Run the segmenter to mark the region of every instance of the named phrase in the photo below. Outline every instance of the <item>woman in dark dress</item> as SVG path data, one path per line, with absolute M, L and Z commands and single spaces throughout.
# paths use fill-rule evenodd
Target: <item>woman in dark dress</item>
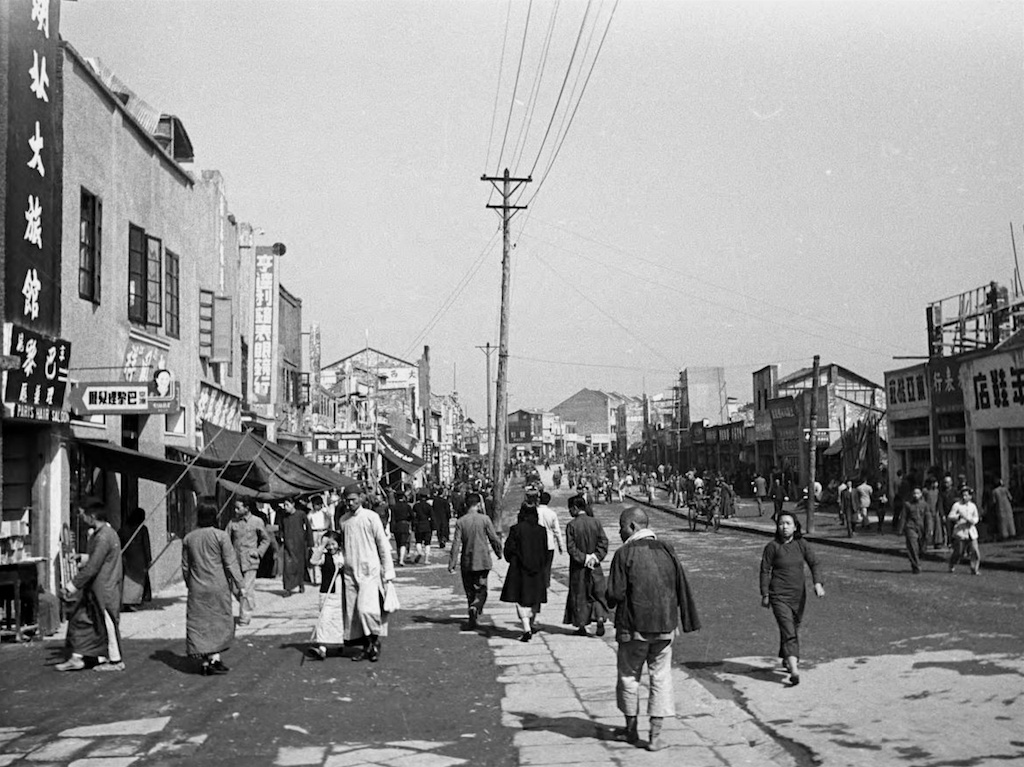
M 763 553 L 760 570 L 760 590 L 763 607 L 772 609 L 779 628 L 780 638 L 779 655 L 790 674 L 790 684 L 794 686 L 800 682 L 798 663 L 800 654 L 798 632 L 806 603 L 806 590 L 804 564 L 810 567 L 815 593 L 818 597 L 823 597 L 825 592 L 818 562 L 814 552 L 802 537 L 799 524 L 795 517 L 789 512 L 783 512 L 777 516 L 775 539 L 766 545 Z
M 509 565 L 500 598 L 501 602 L 514 603 L 523 628 L 519 641 L 528 642 L 536 630 L 535 621 L 543 603 L 547 602 L 546 585 L 547 531 L 539 525 L 537 507 L 525 505 L 520 512 L 519 522 L 511 527 L 505 542 L 503 554 Z
M 134 610 L 144 602 L 151 600 L 151 588 L 148 572 L 152 559 L 149 532 L 145 524 L 145 511 L 141 508 L 136 508 L 129 517 L 127 523 L 118 530 L 118 535 L 122 549 L 122 567 L 123 573 L 122 596 L 122 609 L 127 612 Z
M 602 525 L 586 510 L 584 501 L 577 496 L 569 499 L 569 511 L 573 518 L 566 526 L 566 549 L 569 556 L 569 590 L 563 623 L 576 625 L 578 635 L 589 636 L 586 627 L 593 621 L 597 622 L 596 636 L 603 636 L 605 632 L 604 624 L 610 613 L 605 598 L 606 585 L 601 563 L 608 553 L 608 540 Z
M 304 592 L 304 581 L 306 573 L 306 556 L 311 538 L 305 511 L 298 509 L 293 499 L 285 499 L 277 513 L 276 517 L 281 545 L 283 587 L 288 596 L 297 588 L 300 593 Z

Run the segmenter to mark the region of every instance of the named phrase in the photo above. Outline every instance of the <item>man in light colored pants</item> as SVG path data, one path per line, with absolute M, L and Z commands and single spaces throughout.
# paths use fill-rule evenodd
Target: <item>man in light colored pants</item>
M 649 641 L 638 639 L 619 643 L 617 653 L 617 671 L 616 700 L 619 710 L 627 717 L 636 718 L 639 714 L 639 692 L 641 676 L 645 662 L 648 668 L 650 692 L 646 714 L 653 719 L 675 716 L 674 694 L 671 673 L 672 640 L 668 638 Z
M 247 625 L 255 608 L 255 583 L 260 560 L 270 545 L 270 538 L 261 519 L 253 515 L 248 505 L 242 499 L 235 500 L 234 516 L 228 525 L 227 530 L 233 545 L 243 577 L 238 621 L 240 625 Z

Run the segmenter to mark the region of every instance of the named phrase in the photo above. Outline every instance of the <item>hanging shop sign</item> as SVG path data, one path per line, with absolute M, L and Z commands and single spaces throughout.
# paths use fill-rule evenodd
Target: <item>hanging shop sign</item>
M 150 382 L 90 382 L 75 384 L 70 388 L 69 403 L 72 410 L 76 415 L 125 414 L 158 414 L 177 413 L 180 407 L 177 383 L 168 369 L 161 369 L 156 371 Z
M 275 312 L 278 293 L 276 266 L 276 255 L 259 249 L 255 259 L 255 280 L 252 358 L 252 402 L 265 405 L 272 402 L 272 390 L 274 371 Z
M 438 446 L 439 472 L 439 481 L 443 483 L 449 483 L 453 481 L 454 477 L 453 450 L 451 442 L 440 442 Z
M 45 336 L 32 330 L 10 323 L 5 323 L 3 329 L 3 353 L 17 361 L 17 366 L 2 372 L 3 401 L 5 414 L 9 417 L 22 419 L 64 423 L 69 421 L 68 413 L 63 409 L 65 393 L 67 385 L 71 346 L 70 342 Z
M 202 424 L 207 422 L 215 426 L 237 431 L 241 430 L 241 401 L 238 397 L 201 381 L 199 396 L 195 404 L 195 412 L 197 423 Z
M 5 112 L 7 116 L 6 186 L 4 291 L 7 319 L 25 328 L 47 335 L 56 335 L 60 329 L 60 257 L 62 230 L 61 201 L 63 145 L 61 79 L 59 73 L 59 0 L 6 0 L 0 10 L 7 18 L 4 46 L 7 72 Z
M 963 412 L 965 405 L 965 399 L 960 377 L 960 361 L 955 358 L 937 358 L 927 363 L 927 379 L 929 384 L 931 401 L 936 413 Z

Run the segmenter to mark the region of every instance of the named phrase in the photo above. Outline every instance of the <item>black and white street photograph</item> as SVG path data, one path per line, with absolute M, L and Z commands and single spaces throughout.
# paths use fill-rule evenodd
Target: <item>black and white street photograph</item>
M 1024 17 L 1024 0 L 0 0 L 0 767 L 1000 767 L 1024 763 Z

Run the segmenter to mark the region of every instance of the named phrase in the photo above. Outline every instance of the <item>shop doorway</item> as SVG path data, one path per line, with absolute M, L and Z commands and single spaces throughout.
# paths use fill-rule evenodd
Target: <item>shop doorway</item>
M 120 520 L 127 520 L 139 505 L 138 484 L 138 478 L 127 472 L 120 472 Z M 140 417 L 136 415 L 121 415 L 121 445 L 126 448 L 137 451 L 139 449 Z

